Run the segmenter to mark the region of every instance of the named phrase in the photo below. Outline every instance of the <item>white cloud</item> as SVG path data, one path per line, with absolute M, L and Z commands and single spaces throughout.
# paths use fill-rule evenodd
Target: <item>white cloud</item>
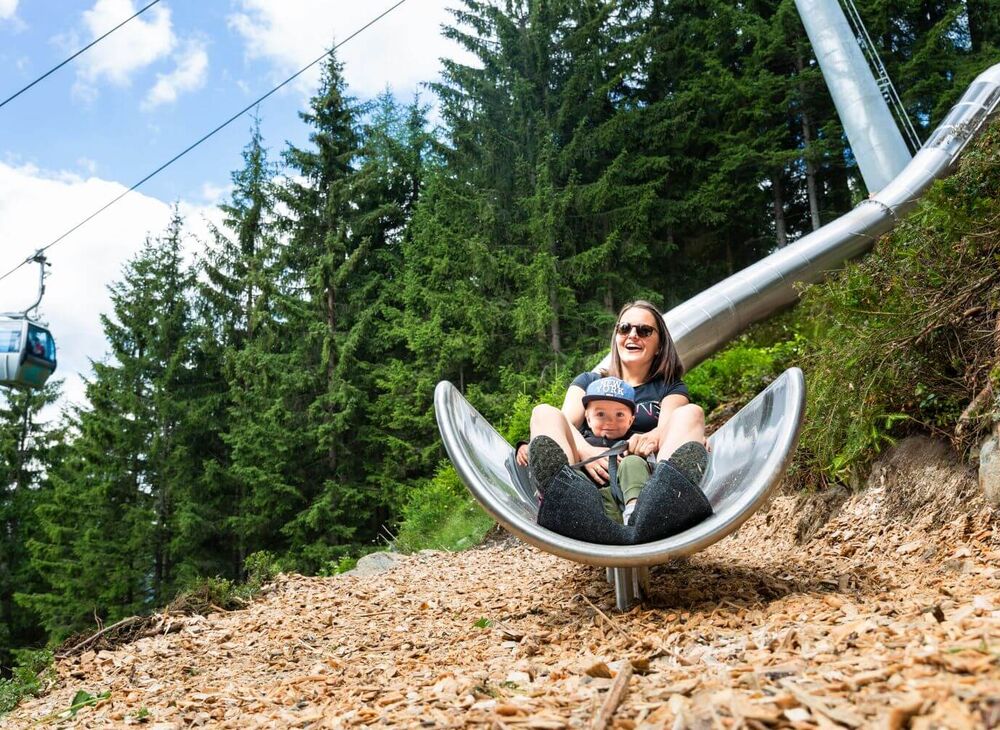
M 18 4 L 18 0 L 0 0 L 0 20 L 6 20 L 14 17 Z
M 169 9 L 160 4 L 134 19 L 79 57 L 76 93 L 86 98 L 94 96 L 96 84 L 103 80 L 119 86 L 128 85 L 133 74 L 170 55 L 176 47 L 177 39 L 173 32 Z M 105 33 L 136 12 L 132 0 L 97 0 L 93 7 L 82 14 L 88 42 Z
M 205 83 L 208 67 L 208 57 L 204 43 L 197 41 L 188 41 L 181 52 L 175 56 L 176 68 L 168 74 L 158 74 L 156 83 L 148 93 L 142 104 L 144 111 L 166 103 L 173 103 L 181 93 L 200 89 Z
M 112 310 L 106 286 L 120 279 L 124 263 L 138 252 L 147 235 L 161 235 L 169 220 L 172 206 L 157 199 L 133 192 L 49 250 L 48 255 L 52 266 L 40 312 L 52 328 L 59 350 L 59 365 L 56 376 L 65 379 L 64 392 L 67 401 L 83 404 L 84 393 L 81 375 L 90 375 L 90 360 L 101 360 L 107 351 L 99 316 Z M 15 167 L 0 163 L 0 240 L 5 242 L 0 252 L 0 275 L 7 272 L 37 249 L 49 243 L 125 190 L 119 183 L 94 178 L 84 179 L 67 172 L 47 173 L 30 166 Z M 22 309 L 32 303 L 37 290 L 37 265 L 23 267 L 0 284 L 0 312 Z M 198 240 L 208 240 L 206 217 L 218 221 L 217 209 L 181 203 L 180 210 L 185 219 L 185 230 Z
M 440 25 L 452 21 L 446 7 L 455 5 L 453 0 L 420 0 L 405 3 L 343 46 L 336 54 L 345 65 L 345 75 L 352 93 L 363 98 L 372 97 L 389 86 L 398 95 L 407 100 L 419 88 L 419 83 L 436 79 L 440 72 L 439 57 L 469 59 L 465 51 L 441 36 Z M 333 2 L 326 0 L 239 0 L 239 12 L 230 15 L 229 25 L 244 38 L 247 58 L 265 58 L 273 64 L 276 78 L 283 78 L 314 60 L 336 43 L 341 42 L 380 13 L 393 5 L 392 0 L 381 0 L 377 3 Z M 299 89 L 312 94 L 318 83 L 321 63 L 302 76 Z
M 231 193 L 233 189 L 233 185 L 231 184 L 220 186 L 210 182 L 203 182 L 200 193 L 202 199 L 206 204 L 215 205 L 221 204 Z
M 94 175 L 97 171 L 97 162 L 91 158 L 85 157 L 79 157 L 76 161 L 77 166 L 83 170 L 89 175 Z

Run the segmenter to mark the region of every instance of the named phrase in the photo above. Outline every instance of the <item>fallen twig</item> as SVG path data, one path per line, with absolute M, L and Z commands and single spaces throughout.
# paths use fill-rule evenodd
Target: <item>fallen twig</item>
M 627 632 L 623 629 L 605 613 L 594 604 L 583 594 L 575 594 L 580 598 L 581 598 L 595 611 L 613 628 L 624 636 L 628 636 Z
M 56 659 L 63 659 L 74 655 L 79 652 L 102 636 L 116 629 L 138 622 L 147 620 L 147 617 L 132 616 L 105 627 L 65 652 L 56 655 Z
M 608 727 L 614 714 L 627 692 L 629 683 L 633 673 L 633 669 L 630 661 L 625 661 L 619 670 L 605 700 L 591 725 L 591 730 L 603 730 Z

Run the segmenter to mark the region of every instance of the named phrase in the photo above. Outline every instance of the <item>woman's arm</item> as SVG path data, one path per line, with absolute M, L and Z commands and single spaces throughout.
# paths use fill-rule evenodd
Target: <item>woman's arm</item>
M 663 398 L 660 405 L 660 411 L 656 427 L 648 432 L 634 435 L 629 440 L 629 453 L 637 454 L 644 457 L 653 454 L 657 454 L 661 443 L 669 427 L 669 421 L 676 409 L 689 403 L 689 399 L 686 395 L 673 394 Z

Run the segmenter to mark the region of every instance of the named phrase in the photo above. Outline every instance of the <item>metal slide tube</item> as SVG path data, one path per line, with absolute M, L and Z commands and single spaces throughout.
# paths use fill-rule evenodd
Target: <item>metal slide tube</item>
M 536 524 L 538 505 L 535 495 L 523 484 L 515 483 L 508 465 L 513 450 L 500 434 L 472 407 L 452 384 L 442 380 L 435 389 L 435 411 L 444 446 L 461 479 L 488 513 L 515 536 L 546 551 L 573 561 L 615 568 L 630 568 L 660 564 L 671 558 L 696 553 L 738 528 L 765 501 L 784 473 L 798 439 L 805 399 L 804 379 L 801 370 L 795 367 L 785 372 L 710 438 L 712 457 L 701 485 L 715 511 L 709 519 L 682 533 L 656 542 L 637 545 L 615 546 L 584 542 L 558 534 Z M 613 571 L 610 577 L 619 586 L 632 585 L 627 572 Z

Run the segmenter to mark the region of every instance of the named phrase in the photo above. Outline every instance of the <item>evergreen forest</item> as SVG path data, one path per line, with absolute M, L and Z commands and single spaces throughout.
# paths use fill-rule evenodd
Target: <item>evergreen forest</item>
M 284 570 L 320 575 L 395 539 L 415 505 L 441 487 L 445 461 L 432 410 L 433 386 L 443 378 L 454 382 L 492 423 L 510 425 L 516 406 L 562 391 L 567 378 L 596 364 L 621 304 L 647 298 L 665 310 L 842 214 L 868 195 L 792 0 L 461 0 L 445 33 L 475 56 L 470 66 L 442 58 L 443 76 L 414 99 L 353 99 L 345 79 L 351 75 L 333 55 L 325 62 L 320 85 L 300 116 L 310 141 L 299 147 L 263 138 L 254 120 L 212 240 L 191 242 L 181 214 L 148 238 L 111 288 L 112 309 L 100 315 L 110 352 L 87 376 L 87 404 L 52 416 L 61 393 L 58 378 L 40 392 L 0 392 L 0 677 L 11 670 L 18 650 L 60 642 L 71 634 L 164 606 L 180 592 L 210 577 L 238 581 L 261 555 Z M 1000 59 L 1000 0 L 863 0 L 857 6 L 920 136 L 926 138 L 977 74 Z

